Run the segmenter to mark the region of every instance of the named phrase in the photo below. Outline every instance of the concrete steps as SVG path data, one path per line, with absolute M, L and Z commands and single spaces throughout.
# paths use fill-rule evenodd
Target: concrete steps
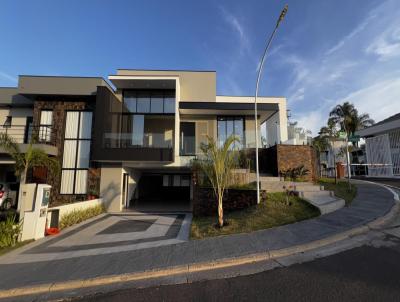
M 329 213 L 337 210 L 345 206 L 345 202 L 343 199 L 337 198 L 332 191 L 326 191 L 320 190 L 322 191 L 299 191 L 299 196 L 313 205 L 319 209 L 321 213 L 321 215 Z
M 319 209 L 322 215 L 335 211 L 345 206 L 345 202 L 343 199 L 337 198 L 333 196 L 315 196 L 311 197 L 304 197 L 302 198 Z
M 260 182 L 261 190 L 264 190 L 268 192 L 284 192 L 288 189 L 297 192 L 300 197 L 316 207 L 321 211 L 321 215 L 329 213 L 337 210 L 341 208 L 345 205 L 345 200 L 336 197 L 333 192 L 329 191 L 325 191 L 323 186 L 317 185 L 307 182 L 298 182 L 284 181 L 279 177 L 275 177 L 267 175 L 260 175 Z M 256 180 L 256 173 L 251 173 L 249 177 L 250 181 L 255 182 Z

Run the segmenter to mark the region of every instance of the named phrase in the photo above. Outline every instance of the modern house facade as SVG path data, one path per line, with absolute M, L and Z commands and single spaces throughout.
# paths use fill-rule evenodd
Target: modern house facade
M 400 177 L 400 112 L 367 128 L 357 131 L 356 134 L 365 139 L 365 152 L 368 169 L 367 175 L 373 177 Z
M 23 150 L 33 135 L 36 139 L 36 145 L 60 160 L 61 175 L 51 175 L 44 169 L 34 169 L 29 177 L 36 179 L 44 179 L 52 186 L 51 201 L 52 206 L 86 200 L 89 195 L 99 195 L 109 211 L 116 212 L 133 205 L 135 200 L 143 203 L 155 201 L 170 202 L 180 201 L 189 204 L 192 196 L 192 184 L 190 162 L 200 151 L 201 144 L 206 143 L 209 136 L 221 144 L 232 133 L 240 138 L 239 149 L 253 149 L 256 143 L 254 127 L 265 127 L 266 140 L 269 145 L 287 141 L 286 99 L 278 97 L 260 97 L 258 103 L 258 118 L 254 119 L 254 97 L 216 96 L 216 71 L 166 71 L 119 69 L 116 74 L 108 77 L 109 82 L 99 77 L 74 77 L 20 76 L 17 88 L 0 88 L 0 132 L 6 132 L 15 138 Z M 10 178 L 14 163 L 6 153 L 0 150 L 0 181 Z M 261 135 L 258 140 L 261 147 Z

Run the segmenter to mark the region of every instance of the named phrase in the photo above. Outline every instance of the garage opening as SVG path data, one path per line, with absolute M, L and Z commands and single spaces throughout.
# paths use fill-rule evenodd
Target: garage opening
M 190 211 L 190 206 L 191 178 L 190 174 L 170 173 L 146 173 L 141 176 L 138 185 L 138 191 L 133 203 L 135 210 L 160 211 Z

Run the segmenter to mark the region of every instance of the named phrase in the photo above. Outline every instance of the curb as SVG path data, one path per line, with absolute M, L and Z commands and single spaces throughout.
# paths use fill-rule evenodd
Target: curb
M 0 290 L 0 299 L 31 295 L 46 294 L 71 290 L 77 290 L 85 288 L 92 288 L 98 286 L 105 286 L 120 283 L 174 276 L 184 274 L 197 273 L 210 270 L 219 269 L 266 261 L 305 252 L 332 244 L 379 228 L 393 219 L 400 210 L 400 206 L 397 194 L 390 189 L 385 187 L 394 194 L 394 200 L 397 201 L 387 213 L 373 221 L 366 224 L 335 235 L 322 239 L 284 249 L 267 251 L 233 258 L 224 258 L 212 261 L 175 266 L 167 268 L 150 270 L 125 274 L 100 277 L 47 284 L 29 287 L 6 289 L 8 290 Z

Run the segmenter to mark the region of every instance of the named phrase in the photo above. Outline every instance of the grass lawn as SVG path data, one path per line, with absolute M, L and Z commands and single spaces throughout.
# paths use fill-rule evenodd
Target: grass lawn
M 337 184 L 335 184 L 335 179 L 333 178 L 322 178 L 319 180 L 319 184 L 324 186 L 325 191 L 326 190 L 333 191 L 335 195 L 336 196 L 345 200 L 346 204 L 347 205 L 351 203 L 356 196 L 357 192 L 357 188 L 355 185 L 351 184 L 351 188 L 352 189 L 348 190 L 348 185 L 347 180 L 338 180 Z
M 1 256 L 7 253 L 12 251 L 13 250 L 17 249 L 25 245 L 34 241 L 35 240 L 27 240 L 22 242 L 18 242 L 12 247 L 4 247 L 0 248 L 0 256 Z
M 229 224 L 221 229 L 215 227 L 217 220 L 217 215 L 204 217 L 194 217 L 191 226 L 191 239 L 200 239 L 208 237 L 238 233 L 244 233 L 273 227 L 288 224 L 318 216 L 320 213 L 318 209 L 297 197 L 289 197 L 290 206 L 286 204 L 286 197 L 285 193 L 268 193 L 267 200 L 262 202 L 258 205 L 256 205 L 244 210 L 225 213 L 224 218 Z

